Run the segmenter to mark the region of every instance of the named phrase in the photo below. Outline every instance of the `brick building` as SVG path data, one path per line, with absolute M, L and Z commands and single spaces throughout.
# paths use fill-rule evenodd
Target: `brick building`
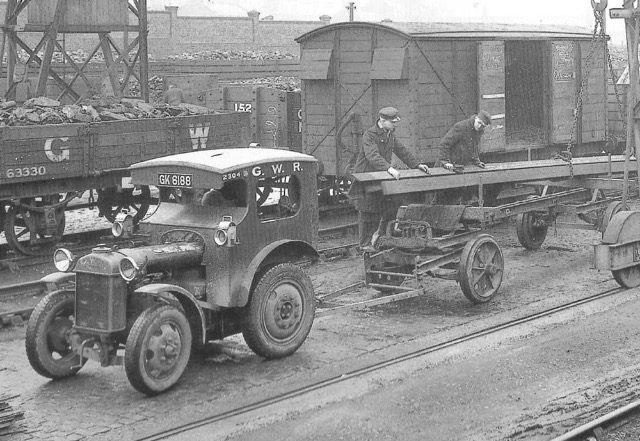
M 317 21 L 277 21 L 268 16 L 261 21 L 259 11 L 250 11 L 247 17 L 206 17 L 180 16 L 178 6 L 167 6 L 164 11 L 149 10 L 147 14 L 149 31 L 148 40 L 150 58 L 160 59 L 186 52 L 193 52 L 209 50 L 251 50 L 278 51 L 299 54 L 299 48 L 295 38 L 312 30 L 330 23 L 331 17 L 324 15 Z M 91 51 L 97 42 L 97 36 L 88 34 L 65 34 L 65 44 L 68 51 L 79 49 Z M 32 35 L 23 35 L 24 40 L 30 44 L 36 44 L 42 36 L 39 32 Z M 113 33 L 114 40 L 120 44 L 126 39 L 121 33 Z M 0 1 L 0 13 L 4 18 L 7 1 Z M 21 14 L 18 29 L 27 21 L 27 14 Z

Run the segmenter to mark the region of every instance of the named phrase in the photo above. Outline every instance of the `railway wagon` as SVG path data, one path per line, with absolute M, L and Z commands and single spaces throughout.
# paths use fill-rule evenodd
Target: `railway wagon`
M 163 82 L 164 90 L 172 83 L 183 90 L 185 102 L 202 106 L 215 110 L 223 110 L 241 112 L 246 112 L 250 114 L 250 129 L 251 141 L 264 147 L 290 150 L 300 152 L 302 145 L 302 134 L 301 130 L 302 112 L 300 100 L 301 95 L 299 91 L 291 91 L 262 85 L 250 84 L 220 84 L 216 74 L 190 74 L 186 75 L 163 75 Z
M 607 83 L 606 40 L 601 38 L 593 39 L 589 29 L 564 26 L 446 23 L 347 22 L 328 25 L 309 32 L 295 39 L 300 43 L 303 122 L 302 151 L 319 159 L 327 175 L 346 176 L 357 152 L 360 133 L 374 123 L 379 109 L 386 106 L 398 107 L 403 118 L 397 129 L 398 138 L 414 151 L 422 161 L 432 163 L 437 159 L 439 140 L 454 123 L 484 109 L 492 114 L 493 124 L 485 131 L 480 148 L 484 162 L 518 161 L 528 159 L 545 159 L 562 150 L 573 140 L 573 155 L 601 152 L 607 140 Z
M 48 252 L 62 236 L 65 226 L 65 212 L 70 201 L 87 190 L 92 190 L 88 204 L 95 203 L 103 216 L 112 221 L 122 209 L 129 209 L 137 222 L 145 215 L 152 200 L 148 186 L 136 188 L 127 184 L 127 167 L 137 162 L 177 153 L 250 144 L 248 114 L 236 112 L 216 112 L 207 114 L 152 119 L 28 126 L 9 126 L 0 128 L 0 218 L 7 243 L 17 252 L 36 255 Z M 93 189 L 98 194 L 95 202 Z

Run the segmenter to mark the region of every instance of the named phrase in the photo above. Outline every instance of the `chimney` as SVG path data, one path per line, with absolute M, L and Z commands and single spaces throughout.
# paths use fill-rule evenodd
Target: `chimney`
M 169 29 L 169 38 L 173 38 L 174 32 L 174 27 L 177 26 L 177 16 L 178 6 L 168 5 L 169 6 L 165 6 L 165 11 L 169 12 L 170 14 Z
M 325 25 L 329 25 L 330 23 L 331 17 L 327 15 L 323 15 L 319 17 L 320 21 Z

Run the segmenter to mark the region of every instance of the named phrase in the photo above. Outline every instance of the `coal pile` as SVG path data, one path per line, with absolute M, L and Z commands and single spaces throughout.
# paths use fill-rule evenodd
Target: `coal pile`
M 261 60 L 292 59 L 300 58 L 298 56 L 288 52 L 272 51 L 263 51 L 259 50 L 255 51 L 251 50 L 244 51 L 240 50 L 230 50 L 226 51 L 222 50 L 209 50 L 205 51 L 184 53 L 177 55 L 167 57 L 168 59 L 175 60 Z
M 170 106 L 166 104 L 150 104 L 138 99 L 97 98 L 85 100 L 81 104 L 63 105 L 58 101 L 44 97 L 36 97 L 25 101 L 23 105 L 19 105 L 14 101 L 0 100 L 0 127 L 72 123 L 86 123 L 108 121 L 159 118 L 214 113 L 210 108 L 184 103 L 174 106 Z
M 236 80 L 227 83 L 233 85 L 252 85 L 270 87 L 291 92 L 299 92 L 301 87 L 300 79 L 296 77 L 288 77 L 278 76 L 276 77 L 270 77 L 256 78 L 244 80 Z
M 67 51 L 68 56 L 76 63 L 83 63 L 89 59 L 90 53 L 81 49 L 71 50 Z M 21 49 L 17 51 L 17 62 L 24 64 L 29 60 L 29 55 L 25 50 Z M 52 54 L 52 63 L 59 63 L 68 62 L 62 52 L 57 51 Z M 91 63 L 104 63 L 104 56 L 101 50 L 98 50 L 89 61 Z M 44 56 L 44 51 L 39 51 L 38 55 L 41 60 Z M 7 64 L 7 56 L 5 52 L 3 55 L 3 62 Z M 37 68 L 38 64 L 32 61 L 32 67 Z M 134 54 L 130 54 L 130 60 L 133 59 Z
M 24 419 L 24 412 L 16 410 L 11 406 L 9 402 L 18 396 L 7 395 L 6 393 L 0 393 L 0 438 L 26 431 L 18 422 Z

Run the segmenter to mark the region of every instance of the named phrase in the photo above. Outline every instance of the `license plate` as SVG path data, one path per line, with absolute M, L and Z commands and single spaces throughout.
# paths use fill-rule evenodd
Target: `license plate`
M 183 187 L 192 188 L 193 186 L 193 174 L 163 173 L 158 173 L 158 186 L 164 186 Z

